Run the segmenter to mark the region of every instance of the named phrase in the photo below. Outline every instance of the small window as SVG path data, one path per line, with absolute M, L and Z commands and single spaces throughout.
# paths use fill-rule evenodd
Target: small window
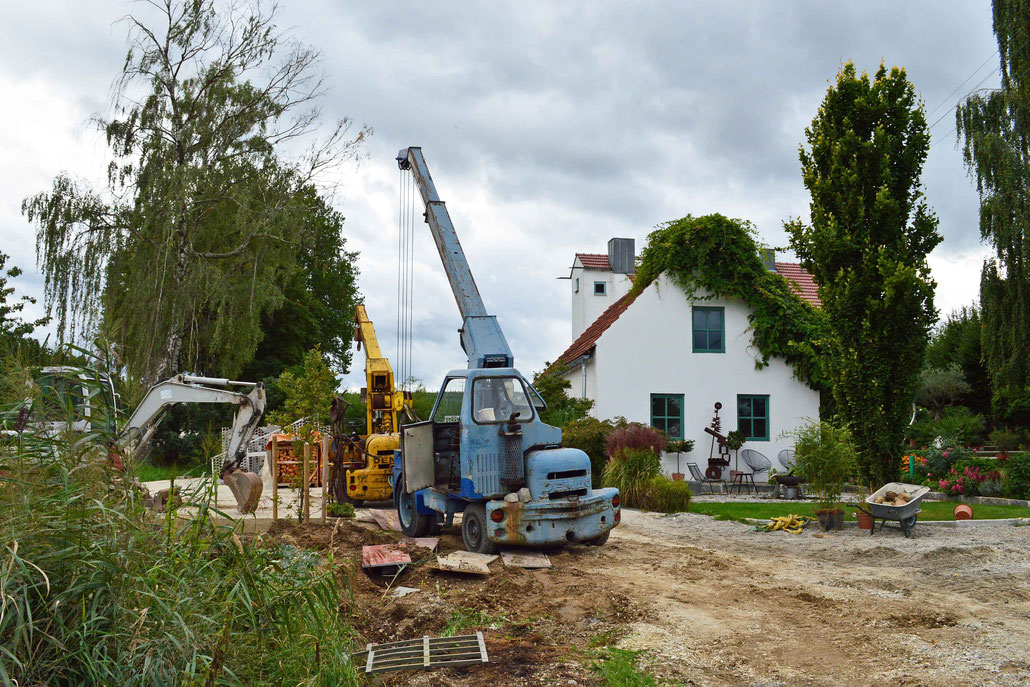
M 579 293 L 580 287 L 580 279 L 575 277 L 574 282 L 574 293 Z
M 725 353 L 724 338 L 724 307 L 704 307 L 694 306 L 692 310 L 692 323 L 693 353 Z
M 594 284 L 594 295 L 606 295 L 606 282 L 600 281 L 596 281 Z
M 683 394 L 651 394 L 651 425 L 667 434 L 670 439 L 679 441 L 683 439 Z
M 737 395 L 738 430 L 743 433 L 747 441 L 769 441 L 770 437 L 769 406 L 769 395 Z
M 444 423 L 459 422 L 466 380 L 462 378 L 451 378 L 446 380 L 437 400 L 433 418 L 433 422 Z

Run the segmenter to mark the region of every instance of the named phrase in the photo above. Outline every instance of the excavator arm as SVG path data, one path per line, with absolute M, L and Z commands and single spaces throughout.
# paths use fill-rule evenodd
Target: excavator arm
M 180 374 L 153 386 L 130 417 L 121 432 L 121 445 L 128 454 L 140 451 L 150 440 L 169 407 L 181 403 L 213 403 L 238 405 L 231 436 L 220 476 L 234 494 L 239 512 L 246 513 L 255 511 L 262 489 L 262 482 L 257 475 L 242 468 L 247 444 L 264 414 L 266 399 L 262 384 Z M 248 394 L 231 390 L 227 387 L 250 387 Z

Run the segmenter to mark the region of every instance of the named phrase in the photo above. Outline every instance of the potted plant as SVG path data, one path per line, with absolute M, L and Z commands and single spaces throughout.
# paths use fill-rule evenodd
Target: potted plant
M 665 451 L 676 454 L 677 467 L 676 472 L 672 474 L 673 481 L 683 481 L 685 476 L 680 470 L 680 453 L 690 453 L 694 445 L 694 440 L 685 440 L 683 441 L 672 441 L 667 444 Z
M 792 433 L 795 439 L 796 472 L 809 483 L 819 499 L 819 506 L 815 512 L 823 531 L 842 528 L 844 514 L 841 498 L 845 483 L 856 473 L 857 457 L 848 428 L 825 422 L 810 422 L 800 427 Z
M 738 458 L 739 454 L 739 450 L 745 442 L 745 437 L 744 433 L 738 430 L 733 430 L 727 434 L 726 439 L 727 447 L 734 452 L 735 456 L 734 466 L 734 470 L 731 474 L 739 472 Z

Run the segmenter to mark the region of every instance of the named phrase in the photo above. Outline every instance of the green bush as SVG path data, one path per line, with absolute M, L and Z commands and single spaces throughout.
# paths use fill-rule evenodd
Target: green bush
M 975 454 L 969 449 L 956 444 L 955 440 L 949 436 L 941 436 L 940 441 L 940 446 L 932 446 L 923 451 L 923 456 L 926 460 L 926 467 L 932 478 L 938 480 L 945 477 L 957 463 L 973 458 Z
M 618 488 L 624 506 L 646 508 L 647 496 L 653 480 L 662 476 L 660 459 L 657 453 L 649 448 L 623 449 L 606 464 L 603 475 L 603 486 Z
M 795 440 L 796 473 L 806 479 L 819 498 L 822 506 L 828 509 L 835 509 L 839 507 L 842 492 L 845 483 L 857 476 L 857 457 L 850 433 L 847 429 L 827 421 L 823 422 L 810 422 L 789 433 Z
M 592 472 L 592 484 L 599 486 L 602 482 L 603 471 L 607 460 L 607 437 L 616 428 L 613 422 L 606 420 L 602 421 L 589 416 L 565 424 L 562 428 L 562 446 L 577 448 L 584 451 L 590 459 Z
M 354 506 L 349 503 L 331 503 L 327 505 L 327 515 L 332 517 L 347 518 L 351 518 L 355 517 L 356 513 Z
M 984 429 L 984 419 L 982 415 L 975 414 L 968 408 L 964 406 L 952 406 L 945 409 L 940 420 L 934 421 L 931 414 L 921 410 L 909 431 L 909 436 L 922 446 L 932 446 L 939 437 L 948 437 L 955 443 L 969 445 L 979 445 L 983 443 Z
M 666 513 L 685 512 L 689 511 L 692 494 L 688 484 L 683 481 L 674 481 L 662 476 L 653 479 L 649 489 L 647 510 L 651 510 Z
M 989 439 L 990 443 L 1002 451 L 1013 451 L 1018 449 L 1023 441 L 1023 437 L 1020 432 L 1006 428 L 997 428 L 989 434 Z
M 1011 455 L 1006 462 L 1005 471 L 1006 478 L 1005 483 L 1006 494 L 1012 498 L 1030 499 L 1030 454 L 1025 453 Z

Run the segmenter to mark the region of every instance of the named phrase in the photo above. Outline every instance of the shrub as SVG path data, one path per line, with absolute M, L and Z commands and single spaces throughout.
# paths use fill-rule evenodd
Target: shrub
M 650 447 L 642 448 L 625 448 L 609 460 L 605 467 L 603 475 L 603 484 L 608 487 L 614 487 L 619 490 L 623 504 L 631 507 L 644 508 L 652 481 L 662 476 L 660 458 Z
M 822 422 L 810 422 L 789 433 L 795 440 L 796 473 L 805 478 L 819 497 L 822 507 L 828 509 L 838 509 L 844 485 L 848 480 L 855 477 L 857 469 L 857 458 L 850 432 L 844 427 L 836 425 L 828 421 Z
M 945 409 L 940 420 L 934 421 L 929 413 L 920 412 L 916 421 L 910 429 L 909 436 L 919 444 L 925 446 L 930 446 L 934 444 L 938 437 L 950 437 L 952 442 L 958 444 L 977 445 L 982 443 L 984 432 L 984 419 L 982 415 L 975 414 L 968 408 L 964 406 L 952 406 Z
M 1014 430 L 1005 428 L 997 428 L 989 434 L 990 443 L 997 447 L 1001 451 L 1011 451 L 1019 449 L 1022 439 L 1020 433 Z
M 688 484 L 682 481 L 673 481 L 661 476 L 652 480 L 649 491 L 646 509 L 666 513 L 684 512 L 689 511 L 692 494 Z
M 592 484 L 597 485 L 602 484 L 602 475 L 608 456 L 606 448 L 608 435 L 615 429 L 615 425 L 610 421 L 606 420 L 602 421 L 589 416 L 565 424 L 562 429 L 562 446 L 577 448 L 584 451 L 590 459 L 592 471 Z
M 933 446 L 924 450 L 924 457 L 926 461 L 926 468 L 932 479 L 941 479 L 947 475 L 955 464 L 973 457 L 973 452 L 965 447 L 955 445 L 954 441 L 948 437 L 941 437 L 940 446 Z
M 356 513 L 354 506 L 349 503 L 329 503 L 326 510 L 328 516 L 332 517 L 351 518 L 355 517 Z
M 1005 489 L 1007 494 L 1013 498 L 1030 499 L 1030 454 L 1023 453 L 1010 456 L 1006 464 L 1006 472 Z
M 981 485 L 988 481 L 992 483 L 988 489 L 993 489 L 994 483 L 1000 483 L 1002 475 L 991 461 L 980 458 L 973 458 L 956 462 L 945 477 L 938 481 L 938 490 L 944 493 L 971 496 L 981 494 Z
M 608 435 L 607 444 L 607 453 L 609 457 L 614 457 L 624 450 L 637 450 L 648 448 L 659 456 L 665 451 L 668 441 L 667 437 L 659 430 L 641 423 L 630 422 L 616 428 Z

